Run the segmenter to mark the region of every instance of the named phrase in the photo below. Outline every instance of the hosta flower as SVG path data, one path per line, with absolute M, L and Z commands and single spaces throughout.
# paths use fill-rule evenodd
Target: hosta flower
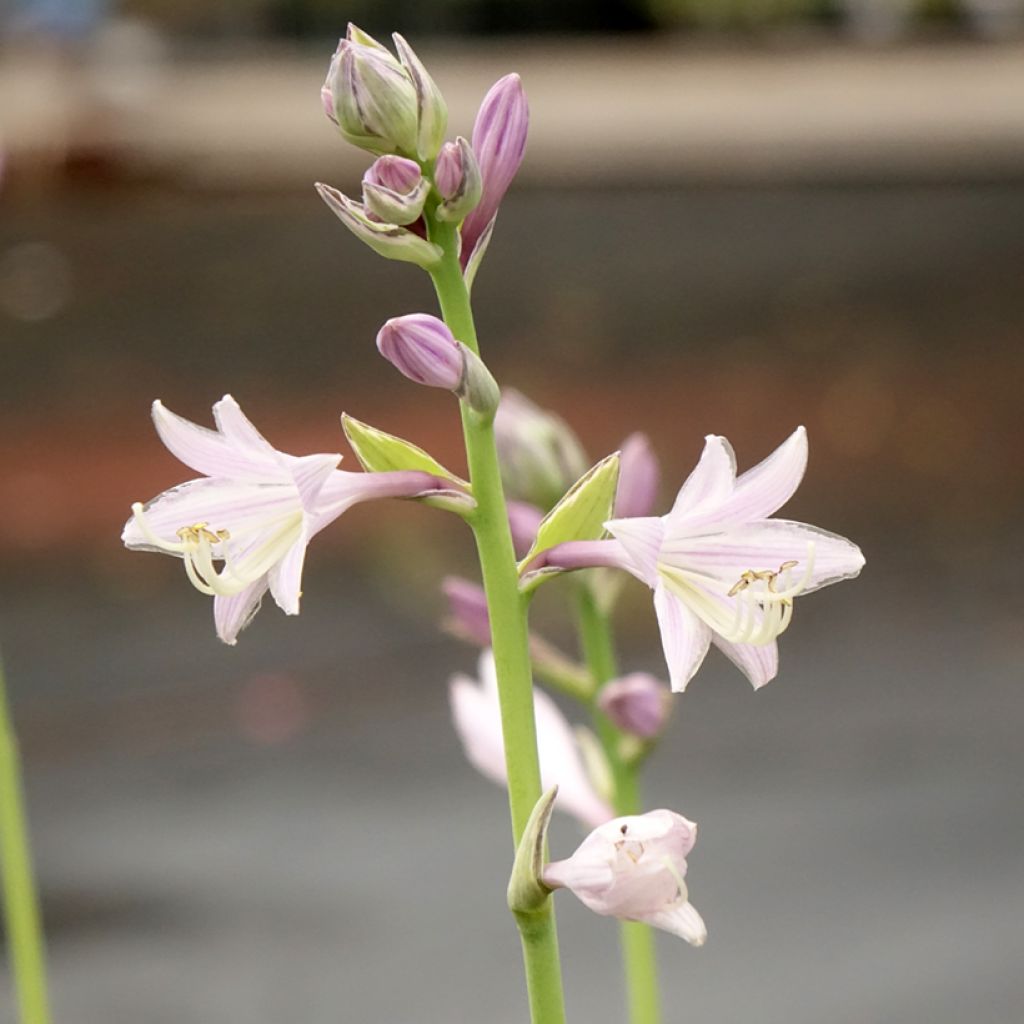
M 553 700 L 542 691 L 534 688 L 534 703 L 538 748 L 543 788 L 548 789 L 555 785 L 559 787 L 557 806 L 574 816 L 589 828 L 608 820 L 614 813 L 608 803 L 599 796 L 586 773 L 571 727 Z M 479 660 L 479 682 L 461 674 L 454 676 L 450 683 L 450 698 L 454 722 L 469 762 L 484 776 L 502 785 L 507 785 L 507 779 L 496 669 L 491 651 L 485 650 Z
M 599 914 L 645 923 L 678 936 L 695 946 L 703 945 L 708 935 L 703 920 L 689 901 L 684 877 L 687 870 L 686 858 L 696 842 L 697 826 L 680 815 L 664 809 L 641 815 L 616 818 L 601 825 L 588 835 L 570 858 L 548 864 L 543 870 L 542 881 L 551 889 L 568 888 L 590 909 Z
M 802 523 L 770 517 L 792 496 L 805 473 L 808 441 L 802 426 L 766 460 L 737 478 L 733 450 L 724 437 L 708 435 L 700 461 L 682 487 L 670 512 L 662 517 L 617 518 L 605 524 L 615 540 L 564 544 L 547 553 L 548 564 L 571 568 L 610 564 L 625 569 L 653 588 L 655 607 L 673 690 L 682 691 L 698 669 L 713 641 L 758 688 L 777 675 L 777 638 L 790 626 L 795 597 L 858 574 L 865 562 L 859 548 L 849 540 Z
M 121 538 L 128 548 L 169 553 L 183 560 L 187 576 L 198 590 L 213 597 L 216 634 L 230 645 L 253 617 L 267 589 L 286 614 L 298 614 L 301 591 L 301 577 L 306 547 L 311 538 L 355 503 L 377 497 L 409 497 L 437 488 L 438 482 L 428 474 L 416 472 L 352 473 L 339 470 L 340 454 L 320 454 L 298 457 L 275 450 L 247 419 L 234 399 L 227 395 L 212 407 L 217 430 L 201 427 L 170 412 L 158 401 L 153 404 L 152 417 L 163 443 L 178 459 L 204 476 L 172 488 L 145 504 L 135 503 Z

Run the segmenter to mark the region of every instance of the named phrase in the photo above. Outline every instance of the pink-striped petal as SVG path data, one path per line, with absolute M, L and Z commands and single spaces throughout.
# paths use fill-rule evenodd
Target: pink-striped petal
M 258 456 L 274 456 L 277 452 L 242 412 L 238 404 L 231 395 L 226 395 L 213 406 L 214 420 L 221 434 L 233 444 Z
M 225 643 L 233 646 L 237 641 L 238 634 L 247 626 L 259 609 L 262 598 L 267 589 L 267 580 L 265 576 L 253 582 L 248 588 L 235 595 L 229 596 L 216 596 L 213 601 L 216 635 Z
M 663 538 L 665 533 L 666 522 L 663 517 L 643 517 L 627 519 L 614 519 L 605 523 L 605 527 L 625 550 L 632 563 L 631 571 L 640 579 L 652 587 L 656 585 L 658 577 L 657 566 Z
M 670 908 L 654 912 L 639 919 L 651 926 L 678 936 L 695 947 L 704 946 L 707 938 L 707 928 L 699 913 L 689 901 L 683 901 Z
M 778 647 L 776 641 L 761 645 L 741 644 L 728 641 L 713 633 L 712 640 L 716 647 L 738 668 L 744 673 L 756 690 L 774 678 L 778 671 Z
M 268 574 L 268 582 L 272 597 L 280 608 L 288 615 L 299 615 L 301 592 L 301 580 L 306 550 L 309 539 L 304 530 L 295 542 L 288 550 L 280 561 L 271 568 Z
M 698 508 L 715 507 L 719 503 L 727 499 L 734 487 L 736 463 L 733 448 L 723 436 L 709 435 L 705 439 L 705 446 L 698 464 L 684 483 L 678 494 L 669 515 L 669 519 L 682 518 Z
M 315 454 L 301 457 L 282 455 L 288 471 L 298 491 L 300 500 L 305 511 L 310 514 L 317 509 L 317 500 L 327 481 L 340 464 L 342 458 L 341 454 Z
M 654 602 L 672 690 L 683 693 L 689 681 L 700 667 L 707 653 L 711 638 L 711 629 L 693 613 L 684 603 L 659 582 L 654 591 Z

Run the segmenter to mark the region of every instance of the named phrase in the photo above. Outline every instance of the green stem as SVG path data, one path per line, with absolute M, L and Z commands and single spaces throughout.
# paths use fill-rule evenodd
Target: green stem
M 471 484 L 477 507 L 469 520 L 475 536 L 490 619 L 493 652 L 497 671 L 514 843 L 518 844 L 533 809 L 542 794 L 537 745 L 525 599 L 520 596 L 515 558 L 500 475 L 492 419 L 484 419 L 463 404 L 462 419 Z M 521 938 L 532 1024 L 562 1024 L 566 1018 L 553 905 L 549 899 L 539 911 L 515 914 Z M 444 319 L 457 339 L 475 352 L 479 352 L 470 300 L 459 263 L 455 227 L 436 221 L 428 210 L 429 238 L 444 249 L 444 258 L 431 274 Z
M 43 935 L 38 897 L 33 873 L 25 812 L 18 745 L 10 721 L 3 668 L 0 663 L 0 866 L 3 876 L 4 916 L 12 975 L 16 991 L 21 1024 L 48 1024 L 50 1019 L 47 992 Z
M 649 926 L 635 922 L 622 922 L 620 931 L 630 1024 L 658 1024 L 661 1018 L 654 934 Z M 587 665 L 598 689 L 618 674 L 611 627 L 587 581 L 578 581 L 577 586 L 577 618 L 581 645 Z M 595 704 L 592 708 L 596 729 L 611 767 L 615 790 L 613 802 L 616 813 L 621 816 L 641 813 L 642 805 L 639 782 L 639 764 L 625 761 L 621 755 L 621 742 L 623 735 Z

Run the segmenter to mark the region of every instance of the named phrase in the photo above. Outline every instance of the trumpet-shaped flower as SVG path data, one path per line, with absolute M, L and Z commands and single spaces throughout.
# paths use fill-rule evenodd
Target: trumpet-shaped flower
M 678 936 L 695 946 L 703 945 L 708 935 L 703 920 L 688 900 L 688 892 L 684 879 L 687 869 L 686 858 L 696 842 L 697 826 L 677 813 L 662 809 L 641 815 L 616 818 L 601 825 L 588 835 L 570 858 L 548 864 L 543 870 L 542 881 L 551 889 L 568 888 L 590 909 L 599 914 L 645 923 Z
M 605 800 L 600 797 L 588 778 L 571 727 L 553 700 L 542 691 L 534 688 L 534 706 L 542 782 L 544 789 L 559 786 L 557 806 L 574 816 L 586 827 L 591 828 L 611 818 L 614 812 Z M 479 682 L 461 674 L 453 677 L 450 683 L 450 698 L 454 722 L 469 762 L 484 776 L 501 785 L 507 785 L 507 779 L 496 668 L 492 652 L 488 649 L 482 653 L 479 663 Z
M 213 596 L 216 634 L 229 645 L 254 616 L 267 589 L 281 609 L 291 616 L 299 612 L 302 571 L 306 548 L 311 538 L 355 503 L 377 497 L 411 497 L 437 488 L 438 480 L 421 472 L 351 473 L 339 470 L 340 454 L 320 454 L 298 457 L 277 451 L 258 432 L 231 396 L 226 396 L 212 407 L 217 430 L 201 427 L 174 414 L 157 401 L 151 412 L 163 444 L 181 461 L 204 476 L 172 488 L 144 505 L 136 502 L 121 538 L 129 549 L 163 552 L 182 558 L 188 578 L 200 592 Z
M 745 673 L 756 689 L 776 676 L 778 663 L 777 639 L 791 624 L 794 597 L 857 575 L 865 562 L 859 548 L 849 540 L 809 525 L 770 517 L 791 497 L 805 474 L 808 441 L 802 426 L 764 461 L 737 478 L 733 450 L 724 437 L 708 435 L 700 461 L 679 492 L 671 511 L 663 517 L 616 518 L 605 524 L 615 540 L 567 543 L 548 552 L 547 563 L 565 568 L 608 565 L 625 569 L 651 587 L 673 690 L 682 691 L 699 668 L 712 641 Z

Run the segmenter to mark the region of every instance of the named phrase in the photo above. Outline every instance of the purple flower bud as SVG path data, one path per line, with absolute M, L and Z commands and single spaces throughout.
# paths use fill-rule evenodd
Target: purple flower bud
M 420 384 L 454 391 L 459 388 L 464 376 L 465 366 L 464 348 L 458 343 L 446 325 L 436 317 L 425 314 L 412 314 L 389 319 L 377 335 L 377 349 L 406 377 Z
M 623 443 L 620 450 L 620 472 L 614 514 L 616 518 L 648 517 L 654 509 L 658 494 L 660 479 L 660 469 L 648 437 L 640 432 L 630 435 Z
M 449 630 L 465 640 L 483 647 L 489 647 L 491 643 L 491 635 L 486 597 L 482 587 L 463 578 L 448 575 L 442 582 L 442 590 L 449 603 L 449 616 L 446 625 Z
M 644 739 L 653 739 L 661 732 L 671 707 L 671 695 L 666 685 L 648 673 L 633 673 L 610 682 L 602 688 L 598 697 L 598 706 L 617 728 Z
M 481 201 L 463 222 L 461 262 L 465 269 L 496 215 L 502 199 L 519 167 L 525 151 L 529 114 L 527 101 L 519 75 L 511 74 L 499 80 L 486 95 L 479 110 L 472 135 L 472 149 L 480 166 L 483 188 Z
M 363 182 L 380 186 L 403 195 L 412 192 L 421 180 L 421 170 L 419 164 L 412 160 L 394 155 L 386 155 L 378 158 L 364 173 Z
M 512 500 L 507 502 L 507 507 L 510 529 L 517 559 L 524 557 L 530 549 L 535 539 L 544 514 L 537 506 L 526 502 Z
M 447 143 L 439 156 L 435 169 L 435 183 L 443 200 L 437 209 L 438 219 L 450 222 L 462 222 L 479 203 L 482 195 L 482 180 L 480 168 L 470 145 L 465 138 L 459 136 L 454 143 Z
M 443 199 L 451 198 L 455 193 L 462 178 L 462 160 L 459 146 L 454 142 L 449 141 L 443 145 L 437 158 L 435 166 L 435 184 L 439 193 Z

